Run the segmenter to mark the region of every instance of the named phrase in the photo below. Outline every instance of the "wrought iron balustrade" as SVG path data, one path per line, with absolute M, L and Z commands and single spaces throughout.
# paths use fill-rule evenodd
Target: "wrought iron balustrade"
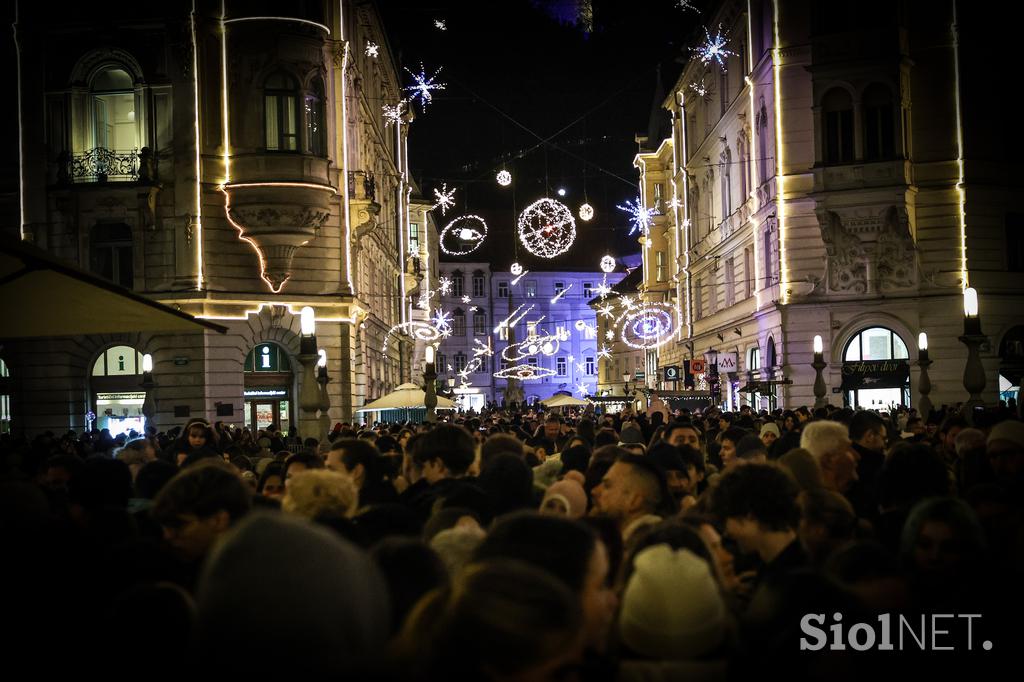
M 124 150 L 114 150 L 98 147 L 79 153 L 65 153 L 62 166 L 63 175 L 60 179 L 67 182 L 77 183 L 117 181 L 122 182 L 137 181 L 139 177 L 140 158 L 138 149 Z

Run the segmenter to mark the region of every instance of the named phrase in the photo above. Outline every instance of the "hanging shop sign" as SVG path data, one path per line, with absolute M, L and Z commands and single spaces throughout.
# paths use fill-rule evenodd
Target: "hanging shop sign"
M 694 375 L 697 375 L 705 373 L 705 360 L 702 358 L 697 358 L 689 361 L 689 372 Z
M 681 377 L 681 370 L 679 366 L 673 366 L 668 366 L 664 368 L 664 377 L 666 381 L 678 381 Z
M 896 388 L 903 388 L 909 380 L 910 371 L 909 360 L 903 360 L 887 360 L 844 362 L 842 369 L 842 389 L 845 391 L 867 389 Z
M 737 371 L 738 365 L 737 353 L 733 352 L 734 353 L 719 353 L 717 360 L 718 370 L 721 373 L 732 373 Z

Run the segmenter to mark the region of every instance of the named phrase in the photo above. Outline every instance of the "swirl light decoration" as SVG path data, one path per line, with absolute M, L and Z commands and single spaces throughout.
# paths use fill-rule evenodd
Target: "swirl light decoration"
M 559 352 L 561 340 L 557 334 L 551 335 L 528 336 L 524 341 L 506 346 L 501 353 L 502 358 L 509 362 L 518 362 L 532 356 L 540 354 L 551 356 Z
M 509 171 L 505 170 L 501 170 L 496 176 L 496 180 L 499 185 L 504 187 L 511 185 L 512 177 Z
M 515 379 L 522 381 L 530 381 L 553 376 L 557 373 L 553 370 L 527 364 L 512 366 L 494 373 L 494 378 Z
M 442 231 L 439 238 L 439 246 L 441 250 L 450 255 L 466 255 L 471 253 L 481 246 L 488 232 L 488 228 L 485 221 L 478 215 L 465 215 L 453 219 Z
M 579 217 L 584 221 L 589 221 L 593 218 L 595 213 L 593 207 L 589 203 L 585 203 L 580 206 L 579 211 Z
M 640 350 L 654 349 L 670 341 L 676 328 L 675 311 L 674 307 L 667 303 L 651 302 L 642 304 L 638 307 L 629 309 L 618 318 L 617 322 L 620 326 L 620 336 L 623 342 L 632 348 Z
M 576 224 L 571 212 L 565 204 L 549 198 L 544 198 L 533 203 L 520 214 L 518 221 L 518 236 L 524 247 L 531 253 L 539 257 L 550 259 L 565 253 L 572 245 L 576 236 Z
M 385 338 L 383 345 L 383 351 L 386 352 L 389 340 L 394 333 L 402 332 L 410 335 L 413 339 L 427 343 L 432 343 L 439 342 L 450 335 L 451 331 L 450 326 L 446 325 L 440 327 L 423 321 L 415 320 L 396 325 L 391 328 Z

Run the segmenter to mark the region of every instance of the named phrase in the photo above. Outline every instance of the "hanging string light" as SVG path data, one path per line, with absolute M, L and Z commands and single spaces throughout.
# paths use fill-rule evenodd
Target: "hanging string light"
M 556 200 L 544 197 L 529 206 L 520 214 L 518 221 L 518 234 L 520 241 L 526 249 L 536 256 L 549 259 L 565 253 L 572 245 L 576 236 L 576 228 L 575 221 L 567 206 Z

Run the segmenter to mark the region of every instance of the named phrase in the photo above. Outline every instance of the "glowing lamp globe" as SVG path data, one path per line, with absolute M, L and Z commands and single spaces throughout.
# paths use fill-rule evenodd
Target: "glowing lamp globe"
M 594 210 L 592 206 L 588 203 L 584 203 L 580 208 L 578 213 L 580 218 L 584 221 L 590 221 L 594 216 Z
M 607 273 L 611 273 L 615 269 L 616 265 L 615 259 L 609 255 L 605 255 L 600 262 L 600 267 L 603 272 Z
M 522 265 L 516 262 L 511 265 L 510 271 L 512 275 L 517 276 L 521 275 L 523 271 Z
M 300 312 L 300 331 L 303 336 L 314 336 L 316 327 L 314 310 L 309 306 L 304 306 Z
M 497 174 L 496 179 L 499 185 L 503 186 L 507 186 L 511 184 L 512 178 L 510 173 L 506 170 L 502 170 Z

